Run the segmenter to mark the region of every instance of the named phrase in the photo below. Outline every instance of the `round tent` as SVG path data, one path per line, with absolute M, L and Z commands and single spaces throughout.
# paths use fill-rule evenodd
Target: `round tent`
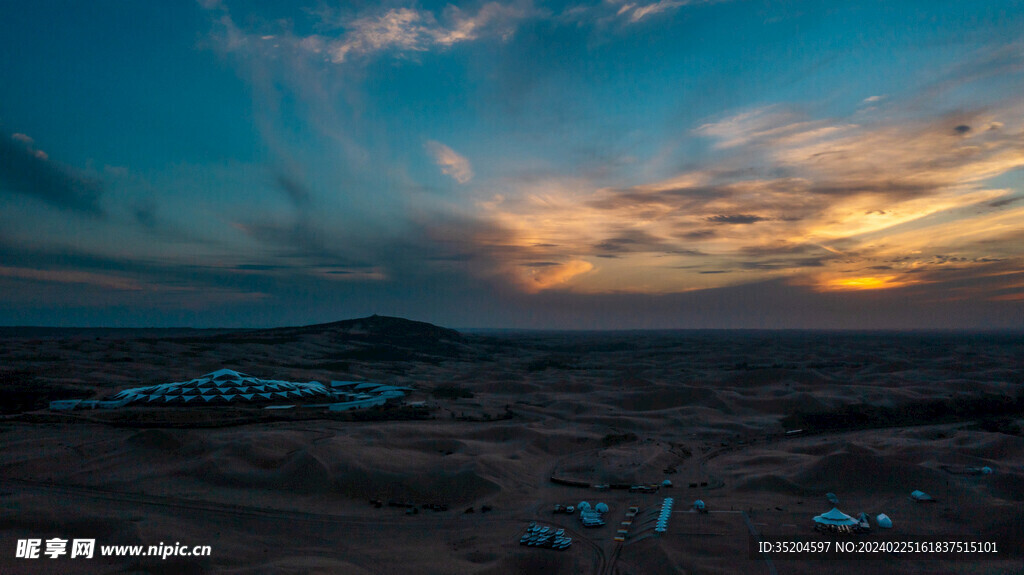
M 606 513 L 610 510 L 609 509 L 608 505 L 602 502 L 603 503 L 598 503 L 594 506 L 594 510 L 598 512 L 599 513 Z
M 847 525 L 857 525 L 858 521 L 852 517 L 835 508 L 814 518 L 814 522 L 819 524 L 840 526 Z
M 892 528 L 893 524 L 891 519 L 885 514 L 879 514 L 876 518 L 877 525 L 881 528 Z

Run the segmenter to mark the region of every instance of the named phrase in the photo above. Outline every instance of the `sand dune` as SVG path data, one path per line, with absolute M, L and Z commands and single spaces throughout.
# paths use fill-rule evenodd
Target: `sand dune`
M 466 334 L 389 318 L 275 330 L 86 332 L 7 334 L 0 351 L 4 371 L 22 386 L 0 391 L 18 400 L 0 423 L 0 537 L 6 550 L 20 537 L 86 536 L 114 544 L 146 544 L 174 540 L 211 544 L 216 554 L 202 559 L 115 559 L 83 566 L 83 572 L 306 573 L 745 573 L 765 565 L 747 559 L 747 527 L 738 511 L 748 512 L 761 531 L 813 537 L 809 518 L 827 509 L 824 492 L 835 492 L 846 512 L 888 512 L 897 524 L 896 535 L 1020 541 L 1024 511 L 1024 439 L 1013 431 L 1023 415 L 948 417 L 784 434 L 783 419 L 795 413 L 837 413 L 847 405 L 897 409 L 933 400 L 1017 393 L 1024 340 L 998 336 L 673 332 L 614 334 Z M 51 394 L 86 392 L 99 399 L 126 387 L 181 380 L 225 366 L 262 376 L 303 381 L 339 379 L 372 380 L 414 387 L 410 400 L 426 402 L 433 419 L 413 421 L 349 421 L 323 416 L 255 422 L 253 412 L 231 411 L 232 426 L 132 428 L 131 421 L 100 421 L 100 413 L 54 414 L 44 408 Z M 683 505 L 666 534 L 656 537 L 649 520 L 618 549 L 611 537 L 627 506 L 640 505 L 651 521 L 662 498 L 671 494 Z M 1008 572 L 1017 563 L 961 561 L 871 563 L 883 573 Z M 519 546 L 518 539 L 529 520 L 573 530 L 574 545 L 562 552 Z M 608 527 L 584 531 L 575 517 L 552 515 L 551 506 L 585 500 L 610 504 Z M 650 495 L 555 485 L 551 475 L 588 483 L 675 483 L 674 488 Z M 0 556 L 0 573 L 32 572 L 33 565 Z M 929 507 L 908 500 L 910 489 L 928 490 L 940 501 Z M 996 470 L 989 476 L 955 474 L 949 469 L 986 465 Z M 697 497 L 722 514 L 682 513 Z M 368 503 L 375 498 L 417 505 L 417 513 Z M 811 563 L 789 562 L 780 572 L 816 572 Z M 454 385 L 473 396 L 444 398 L 436 389 Z M 857 572 L 862 564 L 830 561 L 830 571 Z M 430 510 L 427 503 L 447 503 L 448 511 Z M 136 407 L 133 418 L 157 413 Z

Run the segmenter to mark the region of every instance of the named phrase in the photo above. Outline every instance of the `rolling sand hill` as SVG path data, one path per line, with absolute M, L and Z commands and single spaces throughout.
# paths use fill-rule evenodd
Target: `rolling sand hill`
M 1024 342 L 1020 335 L 773 332 L 465 333 L 404 319 L 375 316 L 327 324 L 264 330 L 132 330 L 3 328 L 0 350 L 0 573 L 770 573 L 818 573 L 824 563 L 748 556 L 750 535 L 818 540 L 810 518 L 831 508 L 823 494 L 835 492 L 845 513 L 889 514 L 896 528 L 859 537 L 998 541 L 999 559 L 920 560 L 890 555 L 875 561 L 829 561 L 826 568 L 836 573 L 1018 573 L 1024 546 L 1024 447 L 1021 394 Z M 412 387 L 408 400 L 425 404 L 425 418 L 394 409 L 338 415 L 319 410 L 274 414 L 261 409 L 128 407 L 118 411 L 50 412 L 50 399 L 104 398 L 127 387 L 186 380 L 222 367 L 290 381 L 364 380 Z M 14 558 L 17 539 L 95 538 L 98 545 L 211 545 L 209 557 Z M 565 529 L 574 544 L 564 552 L 523 546 L 518 541 L 530 520 Z M 607 526 L 586 530 L 575 515 L 553 515 L 552 506 L 583 501 L 608 503 Z M 585 484 L 674 483 L 652 494 L 554 484 L 551 478 Z M 654 532 L 654 519 L 664 496 L 678 500 L 667 533 Z M 630 504 L 641 508 L 623 545 L 612 539 Z M 911 489 L 926 490 L 939 501 L 924 505 L 908 499 Z M 713 513 L 691 513 L 688 505 L 699 497 Z M 991 475 L 973 475 L 963 470 L 991 466 Z

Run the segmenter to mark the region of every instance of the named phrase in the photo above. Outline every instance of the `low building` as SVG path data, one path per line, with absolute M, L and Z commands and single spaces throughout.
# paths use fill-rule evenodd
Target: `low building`
M 88 409 L 108 409 L 132 405 L 183 407 L 198 406 L 256 405 L 266 407 L 286 405 L 292 406 L 297 399 L 304 405 L 319 401 L 317 406 L 326 407 L 331 411 L 343 411 L 383 405 L 389 401 L 404 397 L 408 388 L 365 382 L 332 382 L 330 386 L 317 382 L 294 382 L 258 378 L 229 369 L 221 369 L 190 380 L 128 389 L 119 392 L 108 400 L 64 400 L 50 402 L 50 409 L 57 411 Z

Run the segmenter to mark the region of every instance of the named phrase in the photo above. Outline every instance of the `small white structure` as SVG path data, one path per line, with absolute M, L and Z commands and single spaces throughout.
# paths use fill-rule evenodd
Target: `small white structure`
M 699 499 L 694 502 L 693 506 L 695 510 L 701 511 L 706 509 L 706 504 L 701 500 Z
M 921 502 L 931 502 L 935 501 L 933 497 L 926 493 L 922 491 L 918 490 L 914 490 L 910 496 L 913 500 Z
M 594 507 L 594 510 L 599 513 L 606 513 L 609 511 L 609 507 L 606 503 L 600 502 L 601 503 L 597 503 Z
M 892 528 L 893 526 L 892 521 L 885 513 L 876 515 L 876 522 L 879 528 Z

